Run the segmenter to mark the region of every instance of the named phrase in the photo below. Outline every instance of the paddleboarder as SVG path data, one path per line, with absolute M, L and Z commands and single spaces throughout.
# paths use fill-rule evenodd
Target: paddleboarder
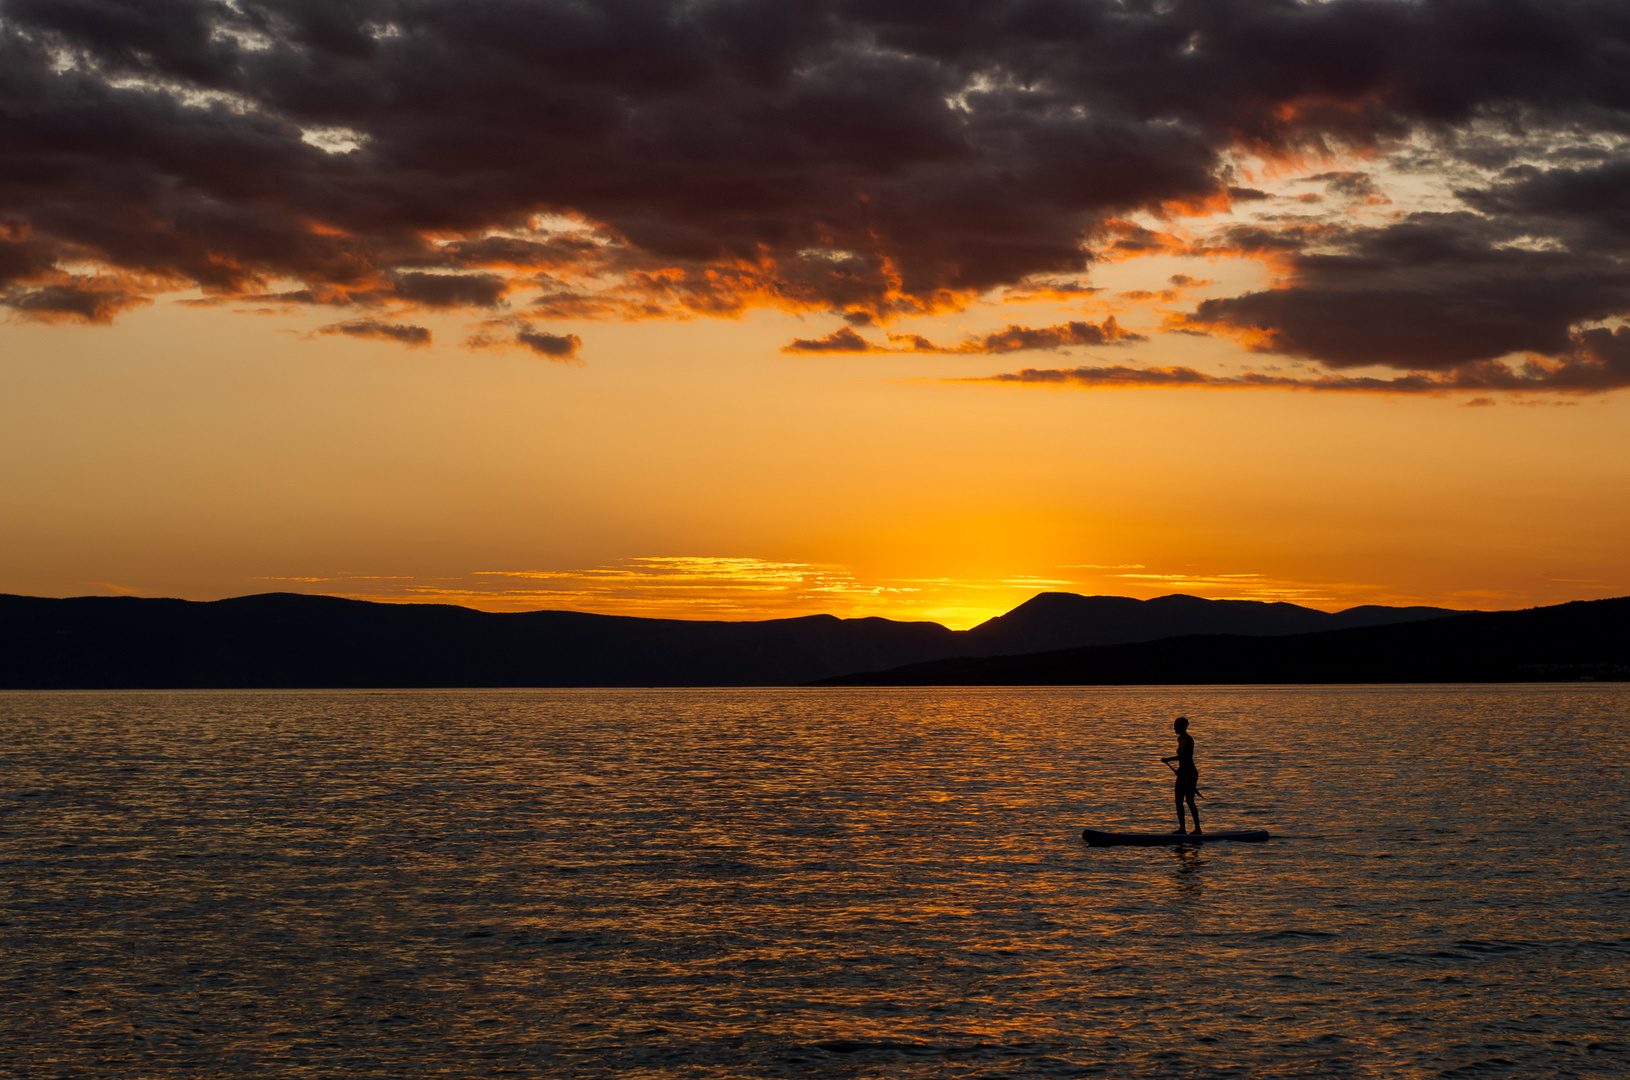
M 1178 753 L 1173 757 L 1165 757 L 1160 760 L 1169 765 L 1176 761 L 1176 778 L 1174 788 L 1178 826 L 1177 833 L 1188 834 L 1184 812 L 1185 801 L 1194 821 L 1194 835 L 1201 832 L 1200 816 L 1195 801 L 1198 788 L 1198 773 L 1194 761 L 1194 739 L 1186 732 L 1190 721 L 1185 717 L 1179 717 L 1172 723 L 1178 738 Z

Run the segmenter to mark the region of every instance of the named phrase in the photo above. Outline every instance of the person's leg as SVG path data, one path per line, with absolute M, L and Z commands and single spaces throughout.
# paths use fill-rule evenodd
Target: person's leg
M 1200 816 L 1195 799 L 1195 793 L 1191 790 L 1187 795 L 1187 803 L 1194 822 L 1194 832 L 1198 834 L 1201 830 Z
M 1177 832 L 1182 833 L 1186 832 L 1186 822 L 1184 814 L 1184 803 L 1185 793 L 1181 787 L 1175 788 L 1175 803 L 1178 822 Z

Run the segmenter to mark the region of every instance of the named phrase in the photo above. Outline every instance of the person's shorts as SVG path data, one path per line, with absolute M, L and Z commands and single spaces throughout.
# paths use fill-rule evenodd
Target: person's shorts
M 1181 771 L 1177 774 L 1175 790 L 1178 795 L 1194 794 L 1197 790 L 1198 784 L 1198 772 Z

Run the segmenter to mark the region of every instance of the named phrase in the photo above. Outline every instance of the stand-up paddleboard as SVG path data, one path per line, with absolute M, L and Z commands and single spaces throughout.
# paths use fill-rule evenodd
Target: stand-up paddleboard
M 1086 828 L 1081 835 L 1083 840 L 1088 846 L 1099 847 L 1126 845 L 1141 846 L 1160 846 L 1222 841 L 1259 842 L 1270 839 L 1270 834 L 1264 830 L 1255 830 L 1185 833 L 1135 833 L 1107 832 Z

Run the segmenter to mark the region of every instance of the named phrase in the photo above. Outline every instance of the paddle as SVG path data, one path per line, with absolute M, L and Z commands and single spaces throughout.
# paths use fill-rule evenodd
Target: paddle
M 1178 767 L 1168 760 L 1162 758 L 1162 763 L 1167 764 L 1168 768 L 1175 774 L 1179 772 Z M 1200 798 L 1204 797 L 1202 792 L 1196 787 L 1195 791 L 1195 795 Z

